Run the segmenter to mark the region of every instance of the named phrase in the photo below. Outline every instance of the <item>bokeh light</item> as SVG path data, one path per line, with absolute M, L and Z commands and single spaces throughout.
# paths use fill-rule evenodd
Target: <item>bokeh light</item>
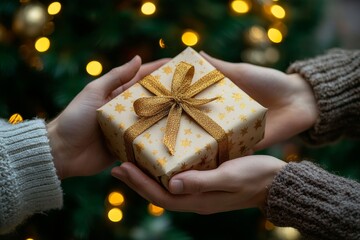
M 279 43 L 283 40 L 283 36 L 281 32 L 278 29 L 274 28 L 270 28 L 267 33 L 268 37 L 270 40 L 271 41 L 275 43 Z
M 182 35 L 182 39 L 181 37 L 183 43 L 188 46 L 193 46 L 197 44 L 199 40 L 199 35 L 195 32 L 191 30 L 189 30 L 185 31 Z
M 231 2 L 231 7 L 234 12 L 243 14 L 246 13 L 250 10 L 250 3 L 246 1 L 242 0 L 235 0 Z
M 118 222 L 122 220 L 123 216 L 123 215 L 122 211 L 118 208 L 113 208 L 108 211 L 108 217 L 110 221 L 114 222 Z
M 50 40 L 46 37 L 42 37 L 38 39 L 37 40 L 35 43 L 35 49 L 39 52 L 43 52 L 47 51 L 50 47 Z
M 151 15 L 155 13 L 156 9 L 156 7 L 154 3 L 150 2 L 144 2 L 141 7 L 141 12 L 145 15 Z
M 279 19 L 283 19 L 285 17 L 286 13 L 284 9 L 284 8 L 279 5 L 273 5 L 270 9 L 271 13 L 277 18 Z
M 149 203 L 148 206 L 148 210 L 151 215 L 156 216 L 161 216 L 163 214 L 165 210 L 162 208 L 151 203 Z
M 108 200 L 111 205 L 116 206 L 121 206 L 119 205 L 123 204 L 124 200 L 124 196 L 119 192 L 111 192 L 108 196 Z
M 48 6 L 48 10 L 47 10 L 50 16 L 51 15 L 55 15 L 59 13 L 61 9 L 61 4 L 58 2 L 54 2 L 52 3 Z
M 87 64 L 86 69 L 87 73 L 93 76 L 97 76 L 101 74 L 103 67 L 102 69 L 102 64 L 100 62 L 93 60 L 95 61 L 91 61 Z
M 8 121 L 8 122 L 12 124 L 16 124 L 23 121 L 23 120 L 22 116 L 18 113 L 16 113 L 12 115 L 11 116 Z

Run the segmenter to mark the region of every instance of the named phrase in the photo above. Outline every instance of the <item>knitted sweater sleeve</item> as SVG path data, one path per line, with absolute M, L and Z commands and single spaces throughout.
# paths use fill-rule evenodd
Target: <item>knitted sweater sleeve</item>
M 290 163 L 281 170 L 274 179 L 269 189 L 266 205 L 264 210 L 268 219 L 278 226 L 289 226 L 297 228 L 303 235 L 310 239 L 360 239 L 360 183 L 331 174 L 311 162 L 304 161 L 299 163 Z M 325 144 L 339 139 L 343 137 L 360 137 L 360 131 L 360 51 L 351 51 L 335 49 L 324 55 L 308 60 L 295 62 L 288 69 L 288 73 L 299 73 L 312 86 L 319 110 L 319 118 L 312 128 L 300 135 L 307 142 L 314 145 Z
M 41 119 L 27 121 L 13 125 L 0 119 L 0 233 L 3 234 L 11 231 L 28 217 L 36 213 L 58 208 L 62 207 L 62 192 L 60 184 L 52 159 L 45 124 Z

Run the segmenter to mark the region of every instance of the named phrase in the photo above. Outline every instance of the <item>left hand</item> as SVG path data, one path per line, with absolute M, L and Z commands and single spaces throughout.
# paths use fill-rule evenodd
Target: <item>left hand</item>
M 204 171 L 191 170 L 180 173 L 172 177 L 169 183 L 169 191 L 144 173 L 132 163 L 126 162 L 112 169 L 112 175 L 124 182 L 143 197 L 154 204 L 169 210 L 187 212 L 194 212 L 202 214 L 208 214 L 256 207 L 262 208 L 266 200 L 267 188 L 271 183 L 278 172 L 284 167 L 286 163 L 271 156 L 253 155 L 230 160 L 223 163 L 216 169 Z
M 119 67 L 113 69 L 109 72 L 101 77 L 89 83 L 71 102 L 64 110 L 64 111 L 47 125 L 48 134 L 54 162 L 59 178 L 62 179 L 73 176 L 80 176 L 96 174 L 112 164 L 116 160 L 108 150 L 104 142 L 96 117 L 96 110 L 132 85 L 164 64 L 167 60 L 163 59 L 141 66 L 141 58 L 137 55 L 129 62 Z

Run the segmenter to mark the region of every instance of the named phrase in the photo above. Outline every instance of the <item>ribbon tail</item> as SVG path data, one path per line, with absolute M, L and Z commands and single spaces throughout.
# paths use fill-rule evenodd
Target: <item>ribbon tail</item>
M 171 108 L 168 116 L 167 121 L 164 138 L 163 141 L 165 145 L 168 149 L 171 155 L 175 155 L 175 148 L 177 136 L 179 130 L 181 117 L 182 112 L 182 108 L 178 104 L 174 104 Z
M 167 115 L 168 115 L 168 111 L 163 111 L 151 117 L 145 117 L 141 118 L 134 124 L 127 129 L 124 133 L 124 137 L 126 156 L 127 154 L 127 160 L 131 162 L 135 162 L 135 160 L 133 148 L 133 142 L 137 136 L 141 134 L 157 122 L 159 121 Z
M 207 132 L 214 138 L 215 138 L 218 144 L 218 164 L 220 164 L 225 161 L 229 159 L 228 142 L 228 137 L 226 133 L 220 125 L 219 125 L 204 113 L 200 110 L 194 107 L 188 106 L 185 104 L 183 104 L 183 108 L 186 113 L 191 117 Z

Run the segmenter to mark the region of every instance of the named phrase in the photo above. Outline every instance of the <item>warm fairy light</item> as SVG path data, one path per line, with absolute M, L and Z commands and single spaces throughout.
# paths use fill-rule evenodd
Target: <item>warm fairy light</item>
M 113 208 L 109 210 L 108 215 L 109 220 L 113 222 L 118 222 L 122 220 L 123 216 L 123 215 L 122 211 L 118 208 Z
M 17 113 L 13 114 L 9 119 L 8 122 L 12 124 L 16 124 L 23 121 L 23 119 L 21 115 Z
M 182 39 L 182 41 L 185 45 L 189 46 L 193 46 L 197 44 L 199 40 L 199 37 L 197 33 L 191 30 L 187 30 L 189 31 L 184 32 L 181 39 Z
M 108 196 L 108 200 L 111 205 L 116 206 L 120 206 L 124 201 L 124 197 L 121 193 L 117 192 L 111 192 Z
M 285 17 L 286 13 L 284 9 L 284 8 L 279 5 L 273 5 L 270 9 L 271 13 L 277 18 L 279 19 L 283 19 Z
M 283 37 L 282 33 L 277 29 L 275 28 L 270 28 L 267 33 L 268 37 L 270 40 L 271 41 L 275 43 L 280 43 L 282 41 Z
M 150 2 L 144 2 L 141 7 L 141 12 L 145 15 L 151 15 L 155 13 L 156 9 L 156 7 L 154 3 Z
M 163 39 L 161 37 L 159 40 L 159 46 L 162 48 L 166 48 L 166 45 Z
M 48 7 L 48 11 L 49 15 L 55 15 L 59 13 L 61 9 L 61 4 L 58 2 L 55 2 L 51 3 Z
M 233 0 L 231 3 L 231 8 L 237 13 L 242 13 L 240 14 L 246 13 L 250 10 L 250 6 L 248 2 L 243 0 Z
M 248 33 L 248 37 L 251 43 L 258 44 L 260 44 L 266 41 L 267 41 L 266 34 L 266 33 L 265 29 L 259 26 L 253 26 L 249 29 Z
M 102 66 L 100 62 L 96 61 L 91 61 L 87 64 L 86 69 L 87 73 L 93 76 L 97 76 L 101 74 L 102 70 Z
M 35 240 L 32 238 L 27 238 L 24 240 Z
M 47 51 L 50 47 L 50 40 L 46 37 L 42 37 L 38 39 L 35 43 L 35 49 L 39 52 L 43 52 Z
M 165 210 L 162 208 L 151 203 L 149 203 L 148 206 L 148 210 L 151 215 L 156 216 L 161 216 L 163 214 Z
M 274 234 L 280 238 L 280 239 L 289 240 L 295 240 L 300 239 L 300 235 L 299 231 L 294 228 L 288 227 L 275 227 L 274 230 Z
M 267 220 L 266 219 L 265 224 L 264 226 L 266 230 L 270 231 L 274 229 L 275 227 L 273 223 Z

